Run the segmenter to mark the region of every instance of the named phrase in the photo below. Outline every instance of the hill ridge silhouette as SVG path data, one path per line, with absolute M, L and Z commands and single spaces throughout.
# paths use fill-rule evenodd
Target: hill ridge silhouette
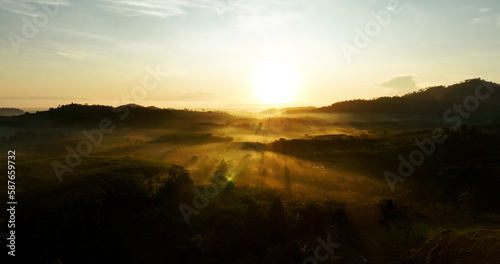
M 181 110 L 168 108 L 159 108 L 150 106 L 146 107 L 134 104 L 128 104 L 116 107 L 101 105 L 85 105 L 72 103 L 67 105 L 62 105 L 56 108 L 51 108 L 46 111 L 38 111 L 35 113 L 26 113 L 16 116 L 0 116 L 0 126 L 20 127 L 24 126 L 53 127 L 86 127 L 98 125 L 102 119 L 107 118 L 119 125 L 131 127 L 161 127 L 169 124 L 183 122 L 189 120 L 195 122 L 206 122 L 207 119 L 214 123 L 220 120 L 226 121 L 234 117 L 227 113 L 210 111 L 204 112 L 185 109 Z
M 432 115 L 441 114 L 455 103 L 463 103 L 464 99 L 470 96 L 474 96 L 476 87 L 485 83 L 493 87 L 500 87 L 500 85 L 496 83 L 485 81 L 479 78 L 474 79 L 469 79 L 462 82 L 446 86 L 441 85 L 428 87 L 423 89 L 400 96 L 387 96 L 370 99 L 356 99 L 338 102 L 331 105 L 310 110 L 300 110 L 286 111 L 285 114 L 314 113 L 340 113 L 363 114 L 375 113 L 384 114 L 409 114 L 413 115 L 417 114 L 424 115 L 428 114 Z M 491 93 L 491 97 L 484 101 L 480 102 L 481 106 L 478 110 L 479 114 L 484 115 L 490 110 L 490 114 L 500 114 L 500 96 L 496 93 Z

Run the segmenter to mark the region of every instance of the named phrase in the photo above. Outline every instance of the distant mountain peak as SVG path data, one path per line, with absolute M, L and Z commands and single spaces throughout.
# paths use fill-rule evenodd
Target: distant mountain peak
M 24 114 L 24 111 L 20 109 L 14 108 L 0 108 L 0 116 L 7 116 L 20 115 Z

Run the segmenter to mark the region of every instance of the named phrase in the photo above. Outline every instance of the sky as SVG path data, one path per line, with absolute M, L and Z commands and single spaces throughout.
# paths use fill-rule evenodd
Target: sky
M 323 106 L 344 100 L 399 95 L 434 85 L 447 85 L 478 77 L 491 81 L 500 82 L 500 2 L 495 0 L 481 1 L 461 0 L 252 0 L 41 0 L 0 0 L 0 107 L 36 108 L 51 107 L 71 103 L 117 105 L 129 103 L 177 108 L 208 108 L 219 109 L 245 107 Z

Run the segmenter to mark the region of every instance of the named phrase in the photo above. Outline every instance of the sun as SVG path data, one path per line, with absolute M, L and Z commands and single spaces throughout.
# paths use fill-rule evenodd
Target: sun
M 290 63 L 278 62 L 270 62 L 261 65 L 257 70 L 255 75 L 254 84 L 255 94 L 257 98 L 261 103 L 272 104 L 280 104 L 292 102 L 295 98 L 298 88 L 299 80 L 297 71 Z

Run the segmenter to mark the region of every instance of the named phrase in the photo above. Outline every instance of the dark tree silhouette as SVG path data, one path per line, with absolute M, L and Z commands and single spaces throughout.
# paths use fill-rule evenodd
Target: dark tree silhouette
M 409 207 L 398 204 L 394 204 L 391 199 L 377 203 L 380 208 L 380 214 L 378 220 L 379 225 L 385 228 L 388 232 L 389 240 L 390 238 L 390 230 L 394 229 L 394 239 L 396 239 L 397 230 L 403 230 L 404 232 L 405 241 L 407 242 L 411 229 L 412 225 L 412 221 L 409 216 Z

